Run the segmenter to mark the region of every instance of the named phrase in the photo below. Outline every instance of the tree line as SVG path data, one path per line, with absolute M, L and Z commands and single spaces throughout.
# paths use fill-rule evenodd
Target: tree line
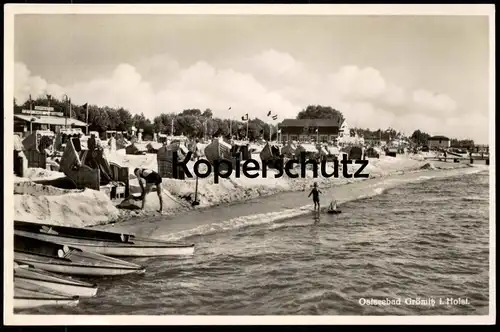
M 410 137 L 415 144 L 423 146 L 428 145 L 428 141 L 431 136 L 427 133 L 420 130 L 415 130 Z M 450 145 L 451 147 L 460 148 L 471 148 L 475 146 L 474 140 L 470 139 L 464 139 L 450 138 Z
M 129 132 L 133 125 L 138 129 L 142 129 L 144 139 L 151 139 L 155 133 L 182 135 L 196 138 L 221 136 L 226 137 L 230 136 L 230 130 L 233 137 L 240 139 L 246 138 L 248 124 L 248 137 L 251 141 L 261 138 L 268 140 L 271 131 L 271 140 L 277 139 L 278 129 L 276 125 L 270 125 L 265 121 L 256 117 L 245 119 L 232 120 L 214 117 L 212 110 L 208 108 L 203 111 L 199 109 L 186 109 L 178 113 L 162 113 L 151 120 L 142 113 L 133 115 L 126 108 L 92 105 L 94 104 L 77 105 L 65 100 L 61 100 L 48 96 L 41 96 L 33 100 L 29 100 L 19 105 L 14 98 L 14 114 L 21 114 L 23 109 L 29 109 L 35 106 L 49 106 L 54 108 L 54 112 L 60 112 L 68 116 L 89 124 L 89 131 L 96 131 L 100 133 L 110 130 L 123 131 Z M 342 112 L 329 106 L 317 105 L 309 105 L 298 113 L 296 119 L 323 119 L 340 118 L 342 122 L 345 118 Z M 368 129 L 354 128 L 358 135 L 367 138 L 377 138 L 387 141 L 398 137 L 402 133 L 392 128 L 372 130 Z M 417 129 L 409 138 L 417 145 L 426 145 L 430 135 Z M 462 140 L 452 139 L 452 144 L 475 144 L 470 140 Z
M 247 136 L 247 121 L 248 123 L 248 137 L 252 140 L 260 138 L 268 138 L 272 129 L 272 139 L 276 139 L 278 127 L 270 125 L 261 119 L 257 118 L 242 119 L 241 121 L 218 118 L 213 116 L 213 112 L 208 108 L 203 111 L 196 109 L 186 109 L 179 113 L 163 113 L 151 120 L 142 113 L 133 115 L 127 109 L 120 107 L 99 106 L 91 104 L 77 105 L 65 100 L 61 100 L 48 96 L 38 98 L 18 104 L 14 98 L 14 114 L 21 114 L 23 110 L 32 109 L 36 106 L 48 106 L 53 108 L 55 112 L 60 112 L 67 116 L 89 124 L 89 131 L 96 131 L 100 133 L 113 130 L 129 132 L 133 125 L 138 129 L 142 129 L 144 139 L 152 138 L 155 133 L 182 135 L 199 138 L 206 136 L 210 137 L 219 136 L 228 136 L 231 129 L 232 136 L 241 139 Z
M 130 131 L 133 125 L 138 129 L 142 129 L 144 139 L 150 138 L 156 133 L 179 135 L 183 135 L 196 138 L 221 136 L 226 137 L 232 136 L 241 139 L 245 138 L 248 130 L 248 139 L 255 140 L 260 138 L 268 139 L 271 133 L 271 140 L 277 140 L 278 127 L 256 117 L 251 117 L 232 120 L 214 117 L 212 110 L 208 108 L 203 111 L 199 109 L 186 109 L 179 113 L 163 113 L 150 120 L 143 113 L 132 115 L 127 109 L 120 107 L 99 106 L 91 104 L 77 105 L 72 103 L 70 108 L 70 101 L 57 99 L 50 96 L 44 96 L 18 104 L 14 98 L 14 114 L 21 114 L 23 109 L 34 109 L 34 106 L 51 106 L 55 112 L 60 112 L 67 116 L 89 124 L 89 131 L 96 131 L 100 133 L 110 130 L 123 131 Z M 331 118 L 338 115 L 343 119 L 342 113 L 328 106 L 310 105 L 298 114 L 297 119 L 316 118 Z

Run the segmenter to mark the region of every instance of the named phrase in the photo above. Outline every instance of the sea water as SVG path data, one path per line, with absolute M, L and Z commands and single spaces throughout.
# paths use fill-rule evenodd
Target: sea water
M 321 214 L 318 220 L 311 211 L 274 222 L 249 224 L 246 228 L 225 229 L 208 235 L 198 232 L 186 239 L 196 244 L 195 256 L 187 258 L 153 258 L 132 260 L 147 266 L 147 274 L 141 275 L 91 280 L 99 284 L 99 294 L 94 298 L 82 299 L 77 307 L 48 307 L 31 310 L 25 313 L 68 314 L 245 315 L 488 315 L 489 291 L 489 172 L 441 178 L 421 178 L 419 182 L 407 183 L 379 191 L 377 195 L 343 203 L 339 207 L 343 212 L 338 215 Z M 447 299 L 464 300 L 447 303 Z

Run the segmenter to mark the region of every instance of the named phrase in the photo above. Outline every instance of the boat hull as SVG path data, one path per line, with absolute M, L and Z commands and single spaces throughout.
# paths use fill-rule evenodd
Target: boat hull
M 46 271 L 68 275 L 89 276 L 118 276 L 122 275 L 144 273 L 146 269 L 142 268 L 129 268 L 106 266 L 82 265 L 55 261 L 50 261 L 40 260 L 37 254 L 15 253 L 15 261 L 21 264 L 27 264 L 39 269 L 45 270 Z
M 20 310 L 27 309 L 31 309 L 46 306 L 77 306 L 80 301 L 77 299 L 37 299 L 28 297 L 26 298 L 14 298 L 14 309 Z
M 93 230 L 41 224 L 21 222 L 16 222 L 15 233 L 23 236 L 27 236 L 41 240 L 53 242 L 69 246 L 90 252 L 105 255 L 119 257 L 142 257 L 165 256 L 182 256 L 194 254 L 194 244 L 174 243 L 159 240 L 136 237 L 130 234 L 124 234 Z
M 131 246 L 127 247 L 123 246 L 98 246 L 90 244 L 86 245 L 82 244 L 70 244 L 74 247 L 90 252 L 117 257 L 144 257 L 167 256 L 189 256 L 194 254 L 194 246 L 184 247 L 141 247 Z M 69 240 L 67 243 L 71 243 Z
M 20 235 L 15 230 L 14 239 L 14 261 L 21 265 L 26 264 L 38 269 L 58 273 L 70 275 L 101 276 L 110 276 L 123 275 L 135 273 L 145 273 L 144 267 L 136 264 L 119 259 L 84 251 L 80 249 L 63 245 L 53 242 L 37 239 L 36 237 Z
M 53 290 L 71 296 L 88 297 L 92 297 L 96 295 L 98 290 L 98 286 L 94 284 L 68 279 L 61 276 L 50 274 L 49 272 L 42 270 L 38 270 L 31 268 L 21 268 L 14 269 L 14 281 L 20 283 L 18 282 L 26 281 L 38 286 Z
M 20 281 L 14 283 L 14 309 L 26 309 L 35 308 L 43 306 L 76 306 L 79 302 L 79 296 L 70 296 L 48 289 L 36 285 L 29 282 L 18 282 Z

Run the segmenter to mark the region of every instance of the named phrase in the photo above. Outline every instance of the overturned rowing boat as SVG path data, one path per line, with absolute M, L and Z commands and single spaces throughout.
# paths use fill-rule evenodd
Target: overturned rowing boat
M 16 280 L 14 284 L 14 309 L 26 309 L 35 308 L 43 306 L 60 306 L 65 305 L 74 306 L 79 303 L 79 296 L 70 296 L 23 280 Z
M 33 284 L 53 290 L 69 296 L 92 297 L 96 295 L 98 289 L 98 285 L 72 279 L 55 274 L 50 273 L 46 271 L 34 268 L 27 265 L 21 266 L 15 263 L 14 270 L 14 279 L 15 283 L 25 281 L 29 282 Z
M 14 221 L 15 234 L 26 235 L 42 240 L 49 241 L 81 249 L 86 251 L 104 255 L 119 257 L 141 257 L 164 256 L 194 255 L 194 244 L 176 243 L 168 242 L 155 239 L 140 238 L 132 234 L 126 234 L 81 228 L 43 224 L 21 221 Z
M 14 261 L 21 265 L 29 265 L 46 271 L 71 275 L 100 276 L 110 276 L 123 275 L 135 273 L 145 273 L 145 268 L 139 265 L 118 259 L 94 253 L 87 252 L 80 249 L 52 242 L 41 240 L 28 234 L 22 235 L 15 231 L 14 238 Z

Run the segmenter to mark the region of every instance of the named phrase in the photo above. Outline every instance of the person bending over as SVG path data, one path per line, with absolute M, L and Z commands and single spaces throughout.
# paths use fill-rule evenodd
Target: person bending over
M 141 209 L 144 209 L 146 197 L 147 194 L 151 192 L 153 186 L 156 186 L 156 190 L 158 195 L 160 204 L 160 208 L 157 212 L 162 212 L 163 208 L 162 188 L 161 183 L 162 185 L 162 179 L 160 175 L 156 172 L 150 169 L 136 168 L 134 171 L 134 173 L 137 178 L 141 188 L 141 194 L 140 198 L 142 201 L 142 205 Z M 143 183 L 144 180 L 145 186 Z

